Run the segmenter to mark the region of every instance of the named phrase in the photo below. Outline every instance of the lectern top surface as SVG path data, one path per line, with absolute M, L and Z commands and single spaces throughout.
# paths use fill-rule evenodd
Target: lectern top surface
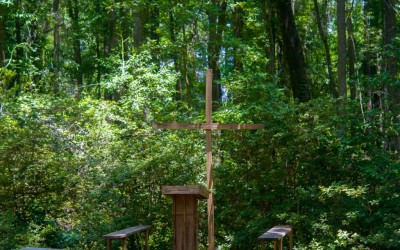
M 178 195 L 194 195 L 201 199 L 207 199 L 209 194 L 209 192 L 205 187 L 201 186 L 163 186 L 162 189 L 162 194 L 171 196 Z

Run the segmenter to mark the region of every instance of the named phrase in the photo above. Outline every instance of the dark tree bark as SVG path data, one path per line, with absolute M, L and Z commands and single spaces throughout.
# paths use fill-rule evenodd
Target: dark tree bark
M 147 14 L 146 23 L 145 27 L 149 27 L 145 30 L 145 37 L 151 38 L 149 39 L 156 41 L 157 44 L 159 44 L 160 38 L 160 34 L 158 31 L 160 24 L 160 11 L 157 6 L 158 5 L 150 5 L 147 11 Z
M 392 112 L 394 117 L 397 117 L 396 122 L 400 122 L 399 121 L 398 117 L 400 113 L 400 87 L 396 83 L 396 77 L 398 70 L 398 62 L 394 48 L 395 39 L 397 34 L 396 19 L 396 12 L 395 7 L 398 2 L 395 0 L 382 0 L 383 28 L 383 71 L 388 75 L 389 81 L 387 81 L 386 91 L 388 95 L 389 110 Z M 400 152 L 400 136 L 395 136 L 389 140 L 387 147 L 390 150 Z
M 355 42 L 353 34 L 353 26 L 351 16 L 349 16 L 347 20 L 347 26 L 348 36 L 347 40 L 348 54 L 349 78 L 351 82 L 350 85 L 350 95 L 352 100 L 356 99 L 356 84 L 358 76 L 357 75 L 355 66 L 356 64 L 356 53 Z
M 6 15 L 5 17 L 6 11 L 6 5 L 0 4 L 0 67 L 3 67 L 5 64 L 6 46 L 6 31 L 5 27 L 6 19 L 5 21 Z
M 243 64 L 241 60 L 241 50 L 239 46 L 237 46 L 237 44 L 242 42 L 243 38 L 243 29 L 244 23 L 243 16 L 244 14 L 242 5 L 239 4 L 235 6 L 233 15 L 234 17 L 234 37 L 235 37 L 237 41 L 235 43 L 233 47 L 234 53 L 233 62 L 234 70 L 236 70 L 241 71 L 243 68 Z
M 80 30 L 79 23 L 79 7 L 78 0 L 68 0 L 68 14 L 72 21 L 73 41 L 74 60 L 77 66 L 76 70 L 75 71 L 75 79 L 79 89 L 80 91 L 83 84 L 82 59 L 81 52 Z
M 345 0 L 337 0 L 337 20 L 338 52 L 338 61 L 337 65 L 338 79 L 338 86 L 339 94 L 338 92 L 340 98 L 346 98 L 347 93 L 346 72 L 347 53 L 346 48 L 346 28 L 345 5 Z
M 95 38 L 96 46 L 96 56 L 99 62 L 102 58 L 101 47 L 100 34 L 102 34 L 102 29 L 98 27 L 102 27 L 101 22 L 97 21 L 96 22 L 97 26 L 95 30 L 96 30 Z M 101 65 L 99 64 L 101 63 L 96 63 L 97 77 L 97 79 L 96 80 L 98 84 L 97 91 L 98 98 L 101 98 L 101 88 L 99 84 L 101 81 L 102 74 L 103 74 Z M 95 5 L 96 13 L 101 13 L 100 0 L 96 0 Z
M 393 84 L 396 79 L 396 75 L 398 71 L 396 54 L 394 50 L 394 40 L 397 34 L 396 19 L 396 9 L 395 11 L 396 0 L 382 0 L 383 8 L 383 45 L 384 49 L 383 58 L 383 69 L 387 74 L 392 84 L 387 88 L 389 96 L 390 109 L 397 115 L 400 114 L 400 88 Z
M 60 0 L 54 0 L 53 3 L 53 10 L 52 8 L 54 22 L 53 37 L 53 43 L 54 49 L 53 54 L 54 66 L 54 70 L 57 76 L 59 74 L 60 64 L 61 44 L 60 31 L 60 27 L 61 23 L 59 10 Z
M 371 24 L 370 17 L 371 13 L 370 0 L 364 0 L 364 15 L 365 45 L 366 49 L 363 55 L 362 65 L 361 69 L 364 75 L 367 76 L 372 76 L 377 74 L 377 67 L 376 63 L 377 59 L 375 55 L 371 52 L 372 44 L 372 40 L 370 32 L 371 26 L 375 26 Z
M 338 107 L 337 111 L 339 116 L 343 116 L 345 113 L 345 106 L 347 95 L 346 69 L 347 58 L 346 43 L 346 30 L 345 9 L 346 0 L 337 0 L 337 28 L 338 50 L 338 60 L 337 64 L 338 84 L 338 96 L 339 98 L 338 103 Z M 340 125 L 339 128 L 339 133 L 343 134 L 345 127 Z
M 169 31 L 170 39 L 173 45 L 177 44 L 176 37 L 176 23 L 174 15 L 173 10 L 169 10 Z M 175 88 L 177 92 L 176 99 L 182 101 L 183 99 L 183 88 L 182 79 L 180 76 L 177 80 Z M 174 67 L 176 72 L 180 72 L 180 64 L 177 51 L 173 49 L 171 57 L 174 62 Z M 175 46 L 172 47 L 175 48 Z
M 129 38 L 130 34 L 129 19 L 129 10 L 126 6 L 122 6 L 121 11 L 120 9 L 121 15 L 121 19 L 122 39 L 123 39 L 122 43 L 124 51 L 123 52 L 124 59 L 125 61 L 128 60 L 129 56 Z
M 331 94 L 335 97 L 337 97 L 337 92 L 332 69 L 331 55 L 328 40 L 326 27 L 326 23 L 325 26 L 323 26 L 321 17 L 317 0 L 313 0 L 314 4 L 314 8 L 318 29 L 324 48 L 325 52 L 325 57 L 328 70 L 328 75 L 330 90 Z
M 16 15 L 15 20 L 15 33 L 16 45 L 18 45 L 22 43 L 22 27 L 21 20 L 19 16 L 20 15 Z M 15 80 L 10 83 L 10 88 L 21 85 L 20 84 L 21 74 L 21 68 L 19 64 L 15 69 L 16 73 Z M 16 48 L 14 59 L 17 63 L 18 64 L 23 57 L 23 49 L 19 46 L 20 47 Z M 21 5 L 19 0 L 16 0 L 14 4 L 17 11 L 21 11 Z M 21 90 L 17 90 L 17 95 L 20 91 Z
M 116 26 L 116 16 L 115 5 L 115 1 L 113 1 L 113 5 L 108 11 L 108 16 L 107 27 L 105 31 L 104 42 L 104 55 L 107 57 L 111 52 L 111 51 L 115 46 L 116 40 L 115 36 Z
M 308 84 L 308 80 L 303 50 L 296 26 L 292 8 L 291 0 L 280 0 L 275 2 L 277 9 L 277 11 L 281 25 L 281 31 L 283 43 L 283 49 L 285 61 L 288 66 L 290 79 L 290 84 L 293 94 L 294 99 L 302 102 L 306 102 L 311 99 L 310 92 Z
M 134 36 L 134 47 L 137 49 L 142 45 L 144 40 L 143 21 L 143 14 L 140 6 L 136 6 L 138 7 L 134 10 L 134 30 L 133 28 Z
M 226 23 L 226 16 L 227 2 L 224 0 L 221 2 L 218 0 L 212 0 L 211 2 L 212 4 L 210 8 L 207 12 L 208 18 L 209 31 L 208 46 L 208 67 L 213 70 L 213 85 L 212 98 L 214 102 L 213 108 L 217 108 L 218 107 L 222 96 L 221 85 L 217 82 L 221 79 L 221 75 L 218 61 L 221 51 L 222 37 Z
M 269 43 L 265 45 L 264 49 L 266 57 L 267 57 L 268 61 L 266 65 L 267 80 L 275 82 L 275 76 L 276 72 L 275 68 L 276 62 L 276 51 L 275 47 L 276 39 L 276 14 L 271 4 L 271 0 L 263 1 L 261 6 L 264 19 L 264 23 L 265 31 L 267 35 Z

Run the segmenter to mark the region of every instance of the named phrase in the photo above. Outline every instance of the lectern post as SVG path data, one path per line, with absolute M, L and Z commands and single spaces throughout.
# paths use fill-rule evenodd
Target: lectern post
M 173 250 L 197 250 L 198 246 L 197 237 L 198 239 L 198 224 L 197 207 L 198 199 L 208 199 L 209 192 L 204 187 L 198 186 L 162 186 L 162 194 L 170 196 L 173 200 L 173 217 L 174 245 Z

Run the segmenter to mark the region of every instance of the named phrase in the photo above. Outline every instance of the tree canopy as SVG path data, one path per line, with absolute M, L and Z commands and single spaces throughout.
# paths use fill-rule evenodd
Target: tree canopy
M 258 236 L 274 225 L 289 224 L 294 227 L 296 249 L 400 249 L 400 95 L 399 68 L 400 49 L 399 21 L 400 5 L 397 0 L 244 0 L 190 0 L 182 1 L 152 0 L 54 0 L 50 1 L 0 0 L 0 236 L 0 249 L 18 249 L 27 245 L 71 249 L 104 249 L 104 234 L 136 224 L 151 224 L 154 228 L 149 240 L 152 249 L 172 249 L 171 201 L 159 192 L 162 185 L 188 185 L 205 183 L 204 133 L 197 131 L 158 131 L 151 128 L 152 123 L 173 122 L 204 123 L 205 72 L 209 68 L 213 70 L 213 121 L 224 123 L 264 123 L 266 129 L 254 131 L 219 131 L 214 141 L 215 225 L 216 245 L 222 249 L 259 249 Z M 199 228 L 200 249 L 207 249 L 206 205 L 201 202 Z M 138 246 L 140 238 L 130 242 Z

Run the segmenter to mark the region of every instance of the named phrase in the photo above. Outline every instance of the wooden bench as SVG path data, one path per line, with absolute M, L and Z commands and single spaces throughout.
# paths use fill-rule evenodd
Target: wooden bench
M 144 232 L 145 232 L 145 249 L 147 250 L 149 249 L 148 245 L 148 241 L 149 231 L 152 227 L 148 225 L 141 225 L 137 226 L 128 228 L 118 231 L 104 235 L 102 236 L 107 239 L 107 250 L 111 250 L 111 240 L 117 239 L 121 239 L 122 241 L 122 246 L 123 250 L 126 250 L 127 248 L 126 242 L 126 238 L 137 233 Z
M 264 250 L 266 249 L 265 246 L 267 240 L 269 241 L 273 241 L 274 243 L 274 250 L 282 250 L 283 248 L 283 237 L 289 234 L 289 249 L 292 250 L 293 248 L 293 231 L 291 226 L 289 225 L 279 225 L 281 226 L 276 226 L 270 229 L 262 235 L 257 238 L 262 241 L 261 244 L 261 249 Z

